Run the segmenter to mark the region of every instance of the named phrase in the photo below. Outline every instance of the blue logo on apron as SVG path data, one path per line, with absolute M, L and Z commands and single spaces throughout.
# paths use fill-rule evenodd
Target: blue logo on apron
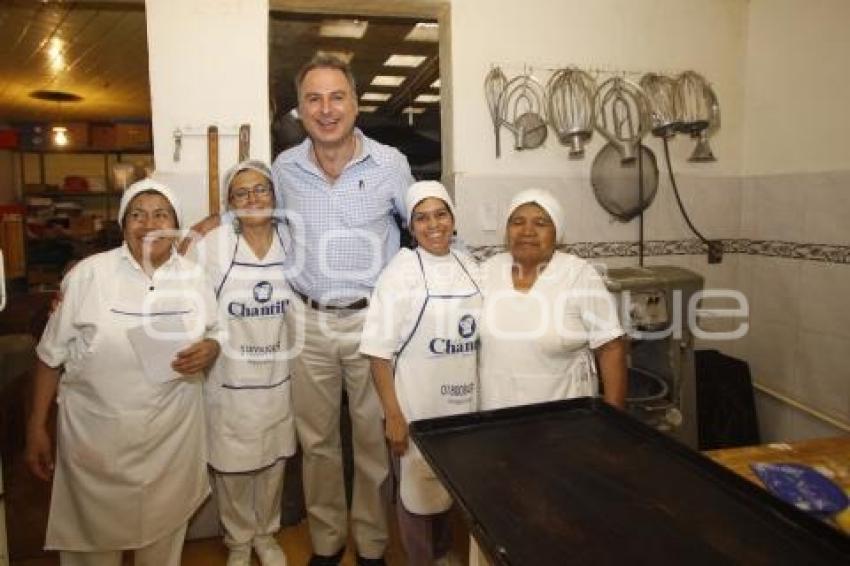
M 461 337 L 465 338 L 469 338 L 475 333 L 476 327 L 476 322 L 473 316 L 469 314 L 467 314 L 460 318 L 458 325 L 458 331 Z
M 271 284 L 267 281 L 261 281 L 254 286 L 253 293 L 254 299 L 259 303 L 264 303 L 270 300 L 273 292 L 273 288 Z

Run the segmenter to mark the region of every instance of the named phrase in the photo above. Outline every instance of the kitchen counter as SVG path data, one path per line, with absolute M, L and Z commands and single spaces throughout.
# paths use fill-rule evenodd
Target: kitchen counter
M 749 466 L 755 462 L 770 463 L 781 463 L 788 462 L 808 465 L 826 475 L 850 494 L 850 435 L 788 443 L 774 443 L 762 445 L 707 451 L 703 453 L 720 464 L 730 469 L 739 475 L 762 487 L 764 486 Z M 850 507 L 838 521 L 839 525 L 845 532 L 850 533 Z

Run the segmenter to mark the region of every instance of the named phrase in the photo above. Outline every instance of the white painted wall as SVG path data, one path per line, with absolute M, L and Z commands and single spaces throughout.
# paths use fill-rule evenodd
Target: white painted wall
M 847 30 L 850 19 L 850 3 L 845 0 L 749 0 L 746 60 L 746 91 L 743 110 L 745 125 L 743 149 L 744 172 L 748 174 L 793 173 L 819 171 L 842 170 L 850 169 L 850 103 L 850 75 L 847 71 L 850 52 L 850 35 Z
M 543 148 L 519 152 L 512 149 L 513 140 L 507 129 L 502 129 L 502 158 L 495 158 L 493 131 L 484 96 L 483 80 L 493 64 L 500 64 L 509 78 L 522 72 L 526 64 L 544 84 L 553 69 L 571 64 L 585 68 L 624 71 L 636 82 L 646 70 L 673 74 L 692 68 L 711 80 L 722 105 L 723 125 L 712 145 L 720 161 L 709 164 L 687 163 L 694 142 L 681 136 L 671 141 L 671 153 L 677 180 L 698 228 L 710 238 L 737 237 L 740 218 L 719 203 L 739 202 L 740 189 L 737 178 L 740 171 L 744 59 L 746 40 L 746 3 L 742 0 L 593 0 L 536 0 L 492 2 L 485 0 L 453 0 L 451 15 L 451 66 L 453 85 L 450 100 L 455 118 L 452 128 L 455 194 L 458 201 L 460 235 L 471 244 L 495 244 L 501 242 L 500 230 L 488 230 L 488 219 L 499 217 L 511 194 L 526 186 L 539 185 L 552 189 L 572 215 L 566 238 L 570 241 L 595 241 L 638 240 L 637 222 L 614 222 L 593 198 L 589 177 L 593 159 L 603 142 L 596 134 L 583 160 L 571 161 L 551 131 Z M 675 207 L 670 188 L 662 178 L 657 199 L 647 213 L 646 238 L 654 239 L 693 238 Z M 662 148 L 657 140 L 647 138 L 646 142 L 655 152 L 660 168 L 663 164 Z
M 248 123 L 251 127 L 251 156 L 265 160 L 270 158 L 268 87 L 268 2 L 264 0 L 146 0 L 146 12 L 153 122 L 155 161 L 158 173 L 174 186 L 183 202 L 186 222 L 190 223 L 206 215 L 208 209 L 207 186 L 207 146 L 205 134 L 208 125 L 218 125 L 220 130 L 220 173 L 237 161 L 237 133 L 239 124 Z M 184 131 L 180 161 L 174 162 L 173 131 L 178 128 Z

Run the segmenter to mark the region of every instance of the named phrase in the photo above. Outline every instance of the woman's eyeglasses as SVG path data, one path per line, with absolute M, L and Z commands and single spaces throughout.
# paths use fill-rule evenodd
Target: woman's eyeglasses
M 263 198 L 269 195 L 272 190 L 269 186 L 262 184 L 258 184 L 253 187 L 247 188 L 239 188 L 231 191 L 231 198 L 236 202 L 246 202 L 251 194 L 256 198 Z

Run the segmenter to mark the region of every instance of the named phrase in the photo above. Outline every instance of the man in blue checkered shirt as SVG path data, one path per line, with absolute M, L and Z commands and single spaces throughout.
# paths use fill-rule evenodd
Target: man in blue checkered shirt
M 395 149 L 371 140 L 354 127 L 358 106 L 354 79 L 348 66 L 336 57 L 319 55 L 304 66 L 296 77 L 299 115 L 309 138 L 278 156 L 273 165 L 274 184 L 293 239 L 289 282 L 304 304 L 289 317 L 290 336 L 303 336 L 305 344 L 293 363 L 293 396 L 297 430 L 303 453 L 303 480 L 313 551 L 310 565 L 338 564 L 347 539 L 349 514 L 345 495 L 339 422 L 343 389 L 347 392 L 352 428 L 354 471 L 350 524 L 360 564 L 382 564 L 387 540 L 387 519 L 380 489 L 389 472 L 380 404 L 372 383 L 368 360 L 358 353 L 366 306 L 379 272 L 399 249 L 399 229 L 392 216 L 395 210 L 404 218 L 404 194 L 413 181 L 406 158 Z

